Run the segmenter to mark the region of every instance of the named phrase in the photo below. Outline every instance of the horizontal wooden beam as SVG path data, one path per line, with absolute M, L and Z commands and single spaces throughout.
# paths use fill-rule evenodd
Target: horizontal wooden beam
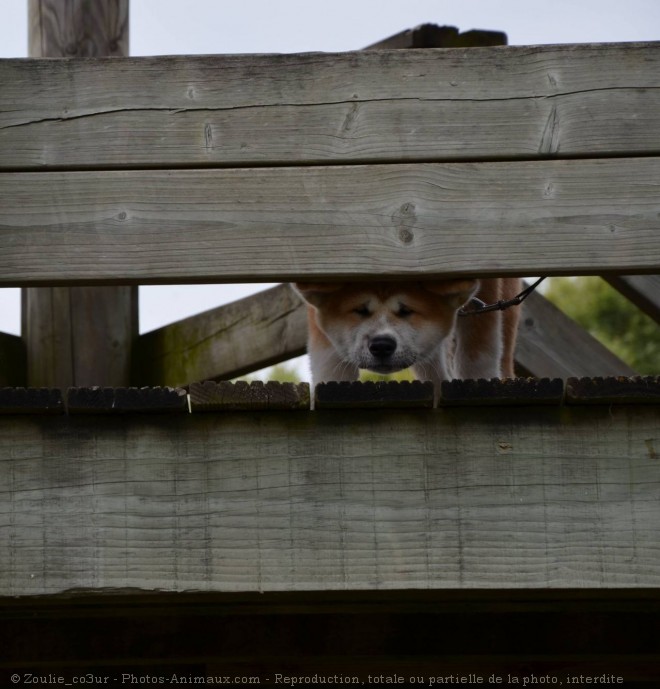
M 331 54 L 210 56 L 65 60 L 0 60 L 0 169 L 74 169 L 223 166 L 355 162 L 427 161 L 660 154 L 660 52 L 656 43 L 372 51 Z
M 402 278 L 478 275 L 561 275 L 657 272 L 660 265 L 660 197 L 656 183 L 660 176 L 660 158 L 461 164 L 438 164 L 212 170 L 9 173 L 0 175 L 0 284 L 7 286 L 60 284 L 237 282 L 290 281 L 297 279 Z
M 660 586 L 660 551 L 658 547 L 660 464 L 660 406 L 604 406 L 578 407 L 488 407 L 433 410 L 240 412 L 155 416 L 7 416 L 0 418 L 2 488 L 0 492 L 0 596 L 44 595 L 76 590 L 245 591 L 491 588 L 639 588 Z

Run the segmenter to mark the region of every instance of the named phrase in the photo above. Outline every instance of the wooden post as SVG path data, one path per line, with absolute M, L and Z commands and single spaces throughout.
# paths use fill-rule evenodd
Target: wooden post
M 22 328 L 27 350 L 27 385 L 37 387 L 59 387 L 100 385 L 120 386 L 129 384 L 131 349 L 138 332 L 137 287 L 85 287 L 25 288 L 22 293 Z M 92 57 L 128 55 L 128 0 L 29 0 L 29 57 Z
M 29 0 L 29 57 L 92 57 L 127 56 L 129 52 L 128 39 L 128 0 L 95 0 L 91 3 L 87 0 Z

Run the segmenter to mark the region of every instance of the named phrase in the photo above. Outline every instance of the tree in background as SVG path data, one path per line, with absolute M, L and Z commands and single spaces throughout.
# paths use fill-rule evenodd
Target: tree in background
M 268 381 L 287 382 L 296 383 L 300 381 L 300 375 L 296 367 L 285 362 L 273 366 L 258 373 L 242 376 L 234 380 L 251 382 L 259 380 Z
M 547 298 L 640 374 L 655 375 L 660 374 L 660 326 L 602 279 L 597 277 L 581 277 L 571 278 L 551 278 L 544 294 Z

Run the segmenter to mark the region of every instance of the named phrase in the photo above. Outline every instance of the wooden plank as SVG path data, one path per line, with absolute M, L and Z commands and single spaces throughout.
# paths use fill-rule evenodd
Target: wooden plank
M 144 413 L 157 414 L 188 413 L 187 393 L 183 390 L 161 387 L 129 388 L 89 387 L 91 388 L 69 388 L 67 392 L 67 413 L 72 414 L 127 414 Z
M 237 301 L 190 317 L 140 336 L 135 348 L 134 380 L 141 385 L 159 385 L 182 386 L 195 381 L 236 377 L 304 354 L 306 348 L 307 316 L 300 299 L 291 289 L 287 283 Z
M 32 387 L 48 386 L 65 389 L 71 386 L 122 386 L 130 383 L 132 345 L 138 332 L 138 294 L 136 286 L 85 286 L 81 287 L 51 287 L 25 288 L 22 293 L 22 325 L 27 353 L 27 384 Z M 68 260 L 64 258 L 62 268 L 66 267 Z
M 608 282 L 639 308 L 656 321 L 660 323 L 660 275 L 643 275 L 621 276 L 608 275 L 604 277 Z
M 17 59 L 0 61 L 0 164 L 4 169 L 168 167 L 411 161 L 467 160 L 648 154 L 660 154 L 660 52 L 655 43 L 371 51 L 335 54 L 199 56 L 59 61 L 28 61 Z
M 130 384 L 131 345 L 138 334 L 137 287 L 111 287 L 44 288 L 23 289 L 23 310 L 22 333 L 26 343 L 28 361 L 27 384 L 33 387 L 58 387 L 102 385 L 120 386 Z M 58 57 L 119 56 L 128 54 L 128 0 L 101 0 L 63 3 L 59 0 L 29 0 L 29 52 L 32 57 Z M 71 142 L 71 148 L 75 149 L 79 142 Z
M 423 24 L 411 29 L 405 30 L 368 46 L 364 50 L 435 48 L 450 48 L 496 46 L 507 45 L 507 37 L 505 33 L 497 31 L 481 30 L 470 30 L 462 33 L 454 26 L 441 26 L 433 24 Z
M 605 376 L 632 376 L 636 374 L 634 370 L 540 294 L 534 292 L 523 302 L 515 358 L 517 367 L 527 374 L 537 377 L 566 378 L 573 376 L 582 377 Z
M 25 386 L 27 382 L 27 371 L 26 348 L 23 339 L 19 336 L 9 334 L 0 331 L 0 387 L 9 386 L 16 387 L 21 386 Z
M 517 379 L 467 380 L 459 380 L 443 381 L 441 387 L 440 404 L 444 406 L 539 405 L 561 405 L 564 395 L 564 388 L 562 379 L 555 379 L 515 378 Z
M 660 404 L 660 376 L 655 377 L 647 376 L 648 377 L 624 378 L 568 378 L 566 386 L 566 400 L 568 404 Z
M 293 412 L 244 412 L 159 416 L 0 416 L 1 478 L 0 506 L 1 596 L 51 595 L 71 590 L 250 591 L 480 588 L 639 588 L 660 586 L 660 516 L 659 485 L 660 407 L 654 405 L 591 406 L 577 407 L 483 407 L 477 416 L 472 409 Z
M 402 408 L 432 408 L 434 404 L 434 387 L 430 381 L 409 381 L 349 382 L 328 382 L 317 384 L 314 390 L 314 409 L 339 409 L 364 408 L 369 409 Z
M 29 57 L 83 57 L 128 56 L 128 0 L 96 0 L 92 2 L 70 1 L 64 5 L 60 0 L 28 0 L 29 26 Z
M 190 407 L 192 412 L 217 411 L 273 410 L 310 410 L 310 386 L 306 383 L 284 383 L 273 381 L 269 381 L 265 384 L 261 381 L 248 382 L 244 381 L 232 382 L 224 381 L 217 383 L 213 381 L 206 381 L 202 383 L 193 383 L 190 387 Z
M 0 387 L 0 414 L 61 414 L 65 412 L 61 391 L 57 389 L 12 387 Z
M 472 275 L 542 275 L 657 272 L 660 265 L 660 196 L 657 192 L 660 158 L 459 164 L 393 165 L 309 168 L 258 168 L 254 169 L 1 174 L 0 178 L 0 285 L 20 285 L 117 283 L 250 282 L 306 279 L 446 277 Z

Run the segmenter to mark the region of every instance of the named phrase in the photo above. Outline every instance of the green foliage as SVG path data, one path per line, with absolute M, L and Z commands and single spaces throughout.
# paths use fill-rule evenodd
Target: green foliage
M 359 380 L 364 382 L 371 381 L 375 382 L 386 381 L 411 381 L 415 379 L 411 369 L 407 369 L 388 375 L 384 375 L 364 370 L 360 372 Z
M 250 382 L 258 380 L 285 382 L 292 382 L 296 383 L 300 381 L 300 375 L 295 366 L 289 365 L 282 363 L 256 373 L 247 375 L 236 379 Z M 366 371 L 361 371 L 360 378 L 361 381 L 384 381 L 393 380 L 398 381 L 405 380 L 414 381 L 414 376 L 411 369 L 407 369 L 390 375 L 382 375 Z
M 660 373 L 660 328 L 655 321 L 643 313 L 629 301 L 602 279 L 595 277 L 580 277 L 576 278 L 552 278 L 545 292 L 546 297 L 582 326 L 640 374 L 653 375 Z
M 251 374 L 235 379 L 249 382 L 257 380 L 298 383 L 300 380 L 300 375 L 296 368 L 285 363 L 281 363 L 255 374 Z

